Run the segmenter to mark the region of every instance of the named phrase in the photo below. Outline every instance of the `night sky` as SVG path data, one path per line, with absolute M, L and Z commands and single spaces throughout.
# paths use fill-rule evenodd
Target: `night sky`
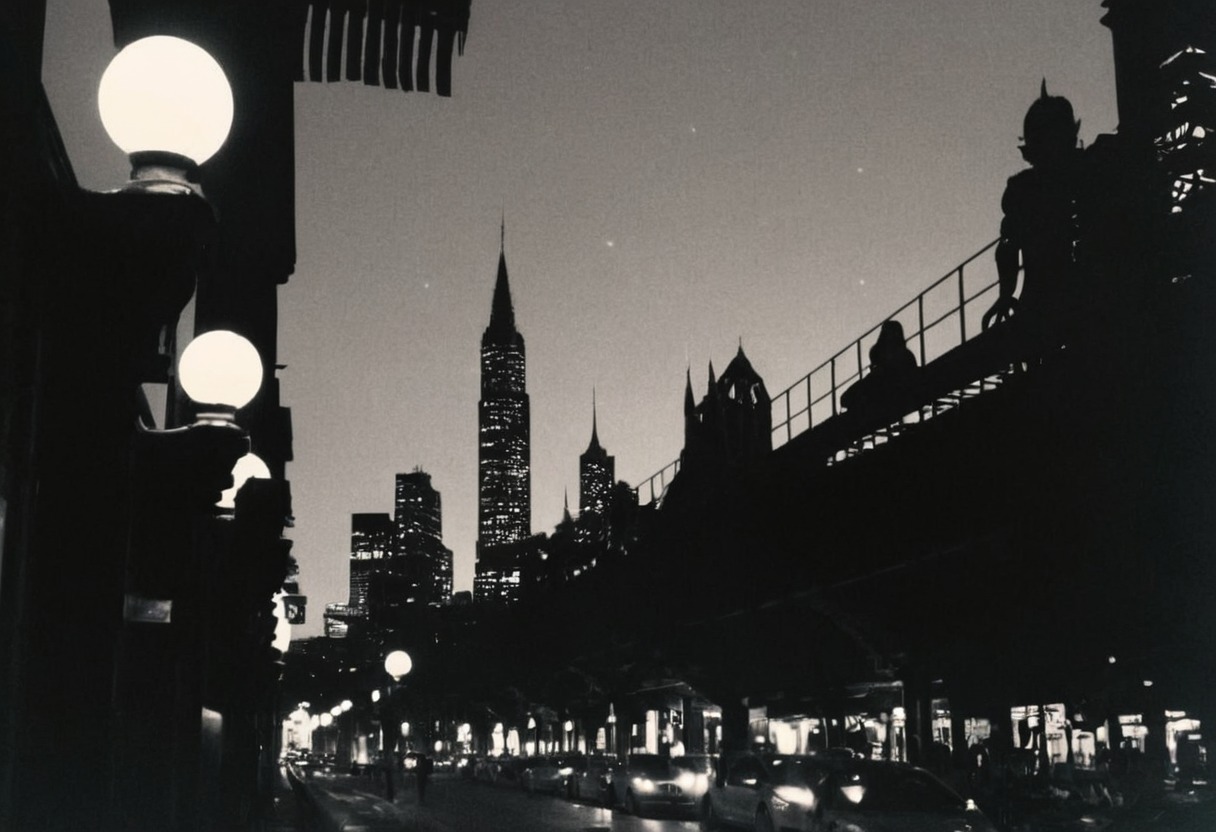
M 295 461 L 288 465 L 297 525 L 290 531 L 311 613 L 296 636 L 320 633 L 324 603 L 347 600 L 350 513 L 392 511 L 394 474 L 423 467 L 443 496 L 445 543 L 455 551 L 455 588 L 471 589 L 476 531 L 478 369 L 480 336 L 488 321 L 503 218 L 517 326 L 526 338 L 532 417 L 533 531 L 549 531 L 561 517 L 564 492 L 578 508 L 577 457 L 589 443 L 594 389 L 600 441 L 616 457 L 617 477 L 635 484 L 674 459 L 681 449 L 684 372 L 691 365 L 695 394 L 704 394 L 707 362 L 722 370 L 741 343 L 772 394 L 784 389 L 996 236 L 1003 181 L 1024 165 L 1017 148 L 1023 114 L 1046 76 L 1049 91 L 1072 99 L 1085 142 L 1116 127 L 1111 47 L 1099 0 L 598 0 L 474 0 L 466 54 L 455 61 L 452 99 L 344 83 L 296 85 L 298 269 L 279 295 L 283 403 L 293 409 Z M 105 0 L 50 0 L 44 73 L 48 94 L 82 186 L 103 190 L 122 184 L 130 168 L 96 117 L 96 83 L 113 52 Z

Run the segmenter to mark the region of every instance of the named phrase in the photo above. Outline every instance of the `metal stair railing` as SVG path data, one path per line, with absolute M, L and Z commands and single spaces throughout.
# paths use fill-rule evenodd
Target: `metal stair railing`
M 964 343 L 980 331 L 977 320 L 996 297 L 990 297 L 999 284 L 994 260 L 988 258 L 986 269 L 976 261 L 994 248 L 999 240 L 993 240 L 970 256 L 855 340 L 772 398 L 773 434 L 774 450 L 841 411 L 840 398 L 849 387 L 861 378 L 869 367 L 868 352 L 885 321 L 894 320 L 903 324 L 906 341 L 917 356 L 919 366 L 923 367 Z M 680 460 L 676 459 L 639 483 L 636 492 L 640 503 L 658 501 L 680 468 Z M 844 454 L 850 455 L 888 440 L 890 435 L 880 431 L 862 438 Z M 918 419 L 924 420 L 958 404 L 942 398 L 917 410 Z M 976 380 L 973 389 L 960 390 L 954 395 L 960 399 L 979 394 L 999 383 L 999 378 Z M 977 310 L 982 298 L 984 307 Z
M 981 269 L 975 261 L 995 247 L 998 241 L 994 239 L 847 346 L 813 369 L 805 376 L 773 397 L 773 443 L 774 449 L 841 411 L 840 397 L 850 386 L 861 378 L 869 367 L 868 348 L 876 339 L 883 322 L 894 319 L 903 325 L 906 341 L 916 354 L 921 367 L 965 342 L 980 330 L 977 320 L 984 310 L 975 310 L 982 297 L 987 308 L 995 298 L 985 299 L 998 285 L 994 260 L 987 260 L 988 269 Z M 968 331 L 969 314 L 972 324 Z

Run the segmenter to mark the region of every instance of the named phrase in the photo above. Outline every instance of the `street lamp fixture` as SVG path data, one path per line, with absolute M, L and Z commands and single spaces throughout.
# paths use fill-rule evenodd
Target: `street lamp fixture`
M 252 478 L 261 479 L 271 479 L 271 474 L 265 462 L 255 454 L 248 453 L 237 460 L 232 470 L 233 485 L 222 492 L 220 501 L 217 503 L 217 507 L 230 510 L 234 509 L 236 494 L 245 481 Z
M 103 126 L 115 144 L 132 158 L 132 177 L 143 189 L 173 192 L 187 190 L 197 179 L 197 167 L 217 152 L 227 139 L 234 113 L 232 90 L 222 68 L 204 49 L 182 38 L 154 35 L 131 43 L 119 52 L 102 75 L 97 101 Z
M 394 650 L 386 656 L 384 664 L 385 671 L 396 681 L 398 681 L 412 670 L 412 661 L 408 654 L 402 650 Z
M 343 700 L 338 707 L 339 707 L 340 711 L 344 713 L 350 710 L 353 706 L 352 700 Z
M 331 708 L 329 712 L 332 717 L 336 717 L 340 716 L 343 711 L 340 705 L 337 705 Z
M 274 606 L 275 628 L 272 647 L 281 654 L 286 654 L 290 647 L 292 628 L 287 616 L 284 600 L 284 593 L 280 591 L 274 598 Z
M 322 727 L 329 727 L 333 722 L 334 717 L 330 711 L 319 715 L 319 725 Z
M 249 403 L 257 393 L 261 385 L 263 372 L 261 359 L 254 345 L 242 336 L 228 330 L 215 330 L 196 336 L 184 350 L 179 358 L 178 373 L 182 389 L 193 401 L 208 410 L 198 414 L 198 422 L 220 424 L 232 423 L 235 411 Z

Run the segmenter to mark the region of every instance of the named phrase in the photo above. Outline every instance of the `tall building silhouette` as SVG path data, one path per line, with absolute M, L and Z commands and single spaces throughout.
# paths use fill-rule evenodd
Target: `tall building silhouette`
M 593 514 L 603 519 L 607 518 L 615 475 L 615 460 L 599 443 L 597 427 L 597 415 L 595 401 L 593 394 L 593 421 L 591 438 L 587 449 L 579 458 L 580 499 L 579 504 L 580 517 Z
M 479 516 L 475 594 L 477 600 L 507 600 L 500 584 L 519 581 L 509 553 L 513 546 L 529 538 L 531 509 L 530 478 L 530 407 L 526 387 L 524 338 L 516 328 L 505 259 L 505 227 L 504 244 L 501 248 L 490 319 L 481 341 L 481 396 L 479 405 Z
M 367 615 L 371 601 L 372 586 L 377 576 L 388 570 L 392 553 L 394 530 L 392 519 L 387 513 L 356 513 L 351 515 L 351 535 L 349 581 L 350 586 L 349 606 L 354 614 Z
M 442 511 L 440 494 L 432 485 L 430 475 L 417 467 L 412 473 L 397 473 L 395 487 L 395 527 L 394 556 L 404 559 L 404 567 L 411 584 L 409 602 L 432 604 L 447 604 L 452 592 L 452 551 L 442 544 Z

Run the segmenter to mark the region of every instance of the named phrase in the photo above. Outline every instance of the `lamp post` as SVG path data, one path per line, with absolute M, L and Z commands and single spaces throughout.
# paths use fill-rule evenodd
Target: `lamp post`
M 112 141 L 130 156 L 133 165 L 132 179 L 139 189 L 175 193 L 198 189 L 198 166 L 215 154 L 227 139 L 234 115 L 232 90 L 222 69 L 216 60 L 199 46 L 181 38 L 159 35 L 138 40 L 121 49 L 101 78 L 98 101 L 101 120 Z
M 386 654 L 383 665 L 385 673 L 393 680 L 387 689 L 387 696 L 381 697 L 381 726 L 388 726 L 389 730 L 385 730 L 385 744 L 382 750 L 385 769 L 386 793 L 389 800 L 393 800 L 395 771 L 400 768 L 400 755 L 398 750 L 409 731 L 409 723 L 404 721 L 400 721 L 400 730 L 391 730 L 401 718 L 401 699 L 402 679 L 411 672 L 413 665 L 412 659 L 406 651 L 398 649 Z
M 218 753 L 224 745 L 269 746 L 275 720 L 268 717 L 258 730 L 236 711 L 258 712 L 270 699 L 274 654 L 258 652 L 277 634 L 280 656 L 290 635 L 271 611 L 274 587 L 259 595 L 287 554 L 245 568 L 259 574 L 241 577 L 223 574 L 236 560 L 226 551 L 237 525 L 222 530 L 215 519 L 217 506 L 232 510 L 235 493 L 222 495 L 238 460 L 249 451 L 249 434 L 236 423 L 236 412 L 256 394 L 262 381 L 262 359 L 247 340 L 229 331 L 204 332 L 180 353 L 176 379 L 195 406 L 186 409 L 184 401 L 164 418 L 169 430 L 148 429 L 146 418 L 134 438 L 130 546 L 128 550 L 124 635 L 117 696 L 122 728 L 115 769 L 127 776 L 117 793 L 120 813 L 132 828 L 177 828 L 211 812 L 217 818 L 241 799 L 220 800 L 221 792 L 234 792 L 234 755 Z M 199 169 L 225 142 L 233 121 L 233 96 L 223 69 L 201 47 L 180 38 L 154 36 L 128 44 L 103 74 L 97 101 L 104 128 L 132 161 L 131 181 L 113 193 L 96 195 L 96 212 L 117 215 L 129 228 L 122 250 L 124 264 L 137 263 L 129 290 L 139 314 L 134 326 L 137 381 L 172 381 L 168 360 L 177 346 L 172 334 L 182 307 L 195 290 L 217 222 L 202 193 Z M 153 698 L 148 690 L 173 690 L 172 697 Z M 253 500 L 247 514 L 276 501 Z M 240 527 L 273 526 L 245 518 Z M 150 625 L 170 625 L 157 635 L 146 630 Z

